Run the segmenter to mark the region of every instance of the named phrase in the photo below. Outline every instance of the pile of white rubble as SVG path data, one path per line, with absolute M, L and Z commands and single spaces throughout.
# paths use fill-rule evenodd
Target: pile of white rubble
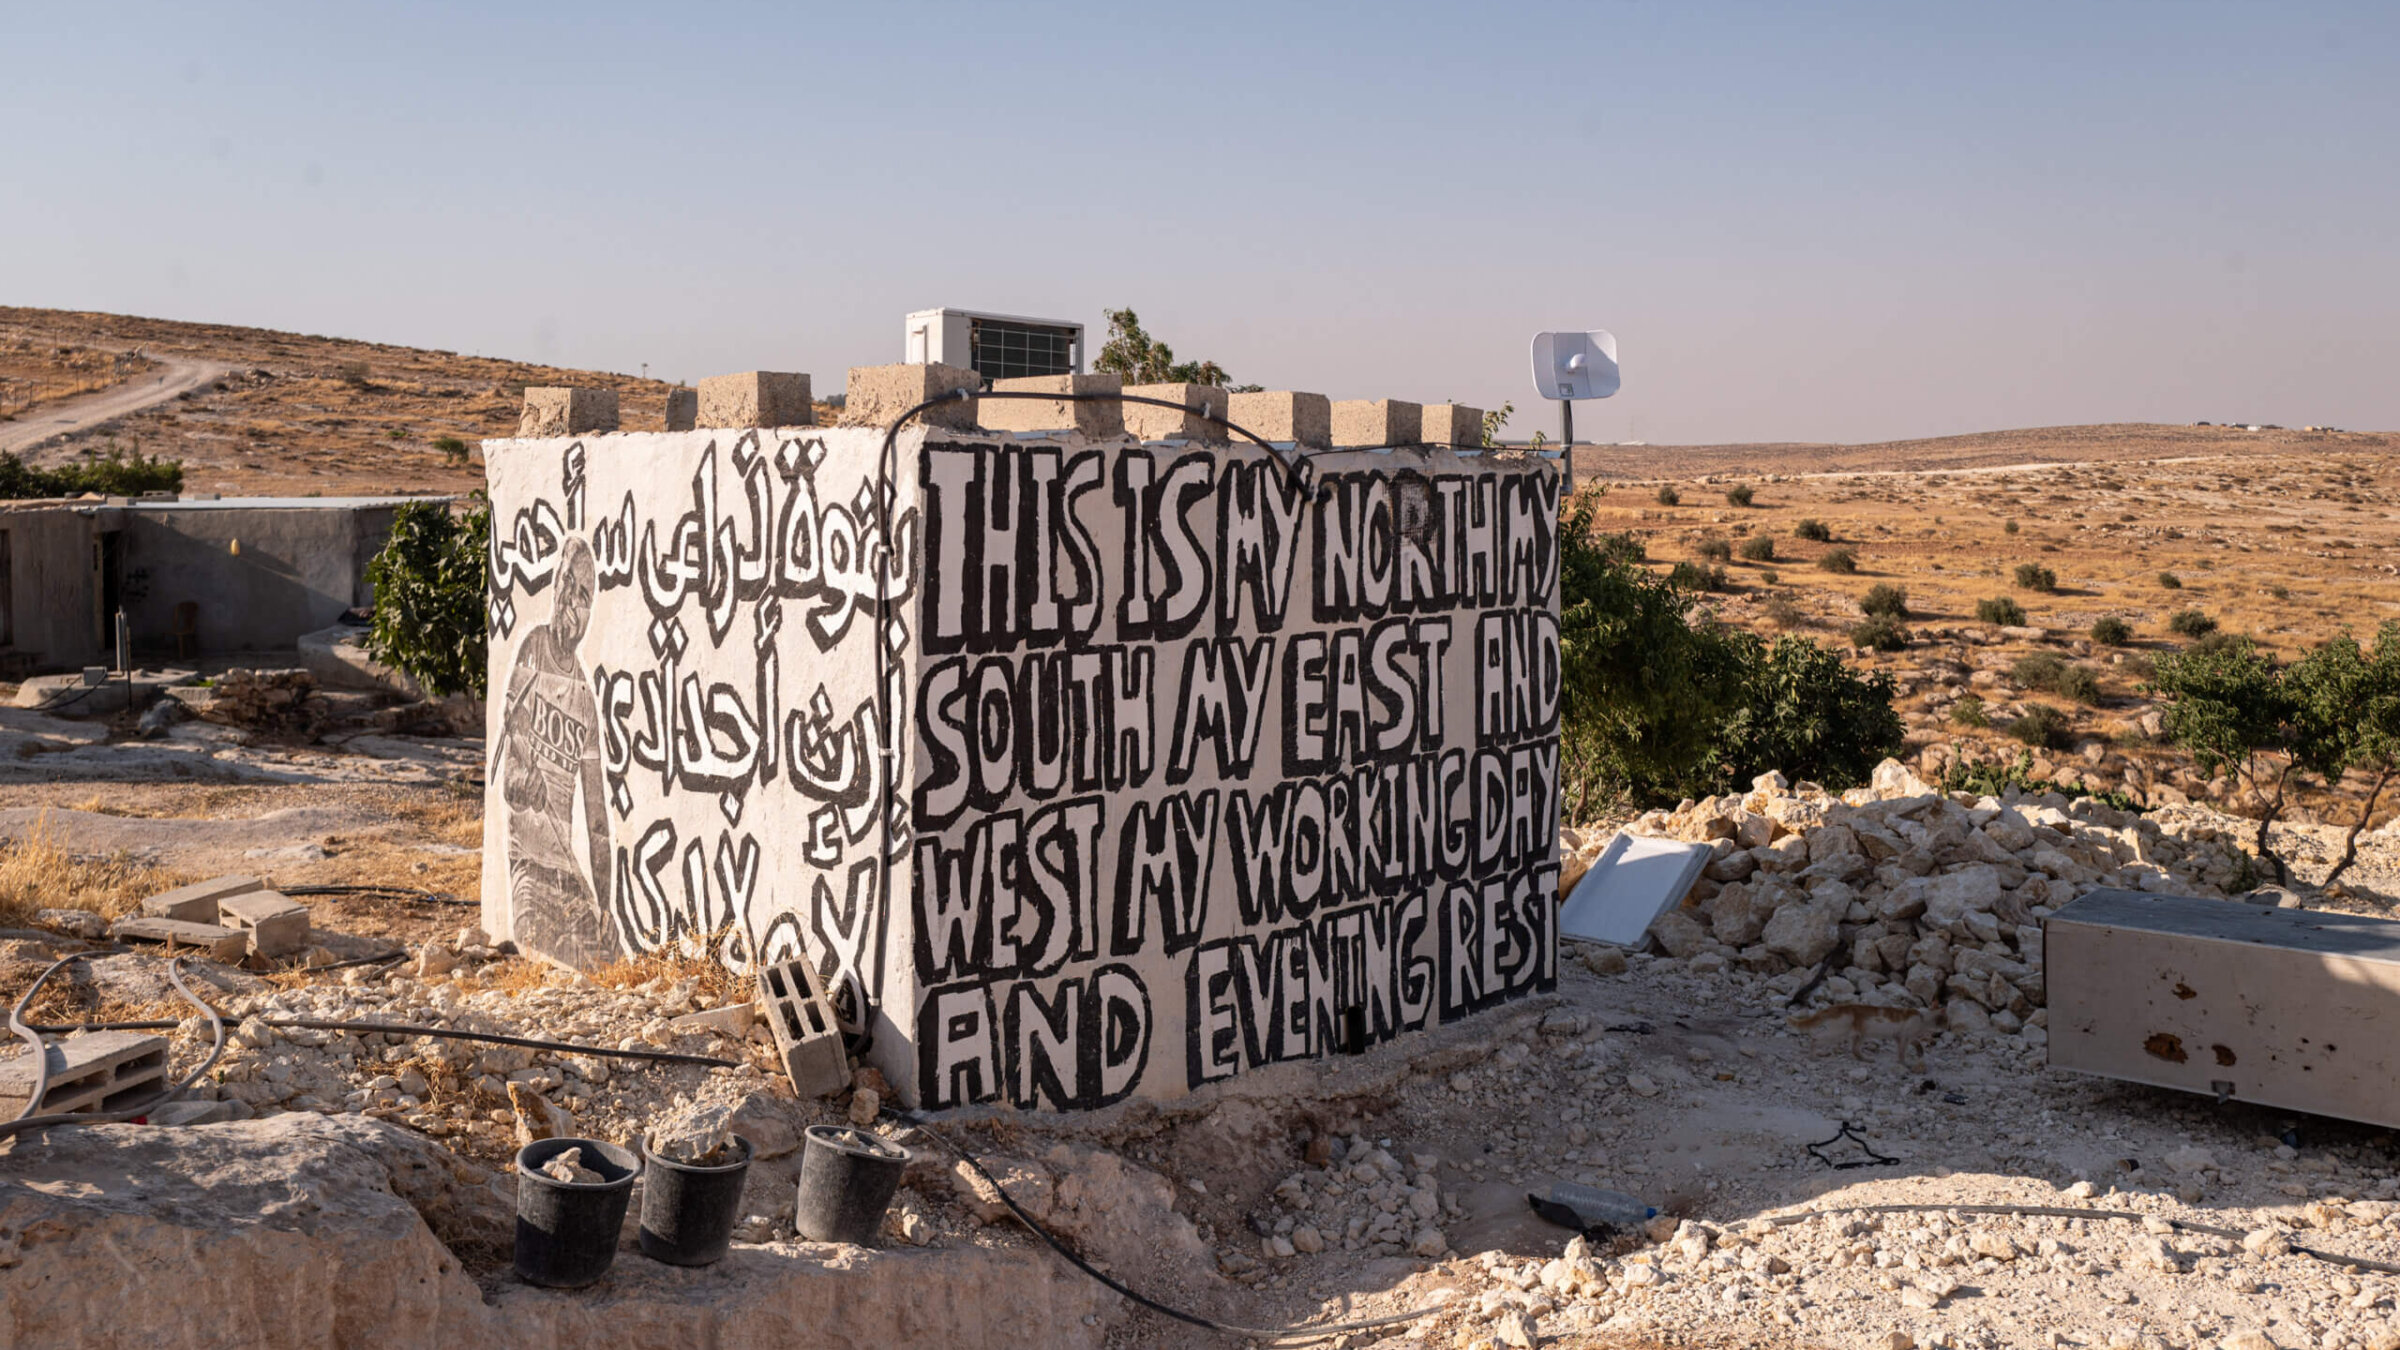
M 2057 794 L 2004 800 L 1939 792 L 1895 760 L 1879 765 L 1869 786 L 1837 794 L 1769 772 L 1747 794 L 1712 798 L 1642 815 L 1628 827 L 1631 833 L 1710 843 L 1715 855 L 1682 905 L 1664 912 L 1649 931 L 1659 949 L 1704 971 L 1735 966 L 1777 977 L 1795 990 L 1831 957 L 1820 1000 L 1944 1008 L 1953 1032 L 2015 1034 L 2038 1046 L 2046 1040 L 2040 920 L 2071 900 L 2095 889 L 2116 888 L 2221 898 L 2251 878 L 2251 860 L 2220 826 L 2195 819 L 2172 824 Z M 1608 841 L 1568 831 L 1564 885 L 1570 887 Z

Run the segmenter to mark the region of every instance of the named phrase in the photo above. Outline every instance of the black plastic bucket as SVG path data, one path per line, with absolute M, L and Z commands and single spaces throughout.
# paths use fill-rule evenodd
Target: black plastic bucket
M 845 1126 L 818 1125 L 807 1128 L 795 1206 L 795 1230 L 806 1240 L 869 1245 L 874 1239 L 911 1156 L 907 1150 L 869 1132 Z
M 603 1278 L 613 1263 L 634 1180 L 642 1171 L 640 1158 L 624 1147 L 588 1139 L 558 1138 L 533 1142 L 519 1151 L 517 1161 L 514 1272 L 527 1283 L 562 1288 L 584 1287 Z M 583 1165 L 603 1176 L 603 1181 L 587 1183 L 563 1182 L 539 1173 L 542 1165 L 570 1148 L 581 1148 Z
M 641 1251 L 655 1261 L 682 1266 L 702 1266 L 724 1257 L 738 1216 L 747 1170 L 754 1152 L 752 1142 L 736 1134 L 729 1141 L 738 1147 L 733 1161 L 713 1166 L 697 1166 L 662 1157 L 645 1147 L 645 1176 L 638 1239 Z

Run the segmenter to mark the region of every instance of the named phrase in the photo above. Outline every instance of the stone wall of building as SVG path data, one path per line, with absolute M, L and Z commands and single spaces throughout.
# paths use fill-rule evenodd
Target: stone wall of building
M 827 975 L 876 1063 L 910 1103 L 1077 1110 L 1137 1095 L 1168 1098 L 1245 1069 L 1386 1039 L 1551 986 L 1555 965 L 1558 471 L 1546 460 L 1427 451 L 1315 454 L 1298 473 L 1254 447 L 984 433 L 910 425 L 887 458 L 880 429 L 805 427 L 600 435 L 487 442 L 494 515 L 486 927 L 549 957 L 586 965 L 626 952 L 702 943 L 729 965 L 806 953 Z

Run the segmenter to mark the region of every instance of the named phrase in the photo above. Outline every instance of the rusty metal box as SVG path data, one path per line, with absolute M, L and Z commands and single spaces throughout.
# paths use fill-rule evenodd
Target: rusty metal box
M 2333 912 L 2262 907 L 2238 902 L 2104 890 L 2085 895 L 2051 915 L 2044 924 L 2044 967 L 2049 1009 L 2049 1062 L 2051 1067 L 2387 1126 L 2400 1126 L 2400 921 Z

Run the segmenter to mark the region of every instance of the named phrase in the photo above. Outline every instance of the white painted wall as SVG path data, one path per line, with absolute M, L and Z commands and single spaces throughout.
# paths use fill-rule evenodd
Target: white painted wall
M 1548 987 L 1555 979 L 1557 471 L 1549 462 L 1422 453 L 1321 455 L 1309 463 L 1327 496 L 1314 502 L 1251 449 L 994 438 L 910 427 L 897 442 L 887 552 L 873 494 L 883 433 L 868 429 L 632 434 L 486 444 L 494 507 L 491 775 L 484 898 L 487 928 L 569 960 L 710 938 L 728 963 L 805 950 L 874 1012 L 870 1055 L 912 1104 L 1006 1099 L 1031 1109 L 1088 1108 L 1135 1093 L 1167 1099 L 1250 1066 L 1330 1052 L 1353 1004 L 1379 1040 Z M 573 539 L 593 556 L 592 622 L 568 653 L 555 624 Z

